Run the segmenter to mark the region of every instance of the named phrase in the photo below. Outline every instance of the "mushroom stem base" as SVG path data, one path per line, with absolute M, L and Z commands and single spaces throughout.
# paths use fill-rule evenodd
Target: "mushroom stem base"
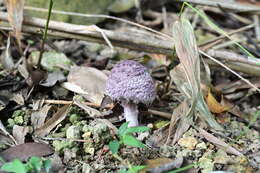
M 137 126 L 139 125 L 138 120 L 138 109 L 136 104 L 132 103 L 122 103 L 122 105 L 124 108 L 124 116 L 127 122 L 129 122 L 129 125 L 127 126 L 132 127 Z

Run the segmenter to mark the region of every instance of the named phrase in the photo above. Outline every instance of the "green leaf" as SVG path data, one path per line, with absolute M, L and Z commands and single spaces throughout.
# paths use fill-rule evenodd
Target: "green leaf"
M 120 136 L 124 136 L 126 131 L 128 128 L 128 126 L 129 122 L 124 122 L 126 123 L 123 123 L 120 127 L 118 131 L 118 135 Z
M 16 159 L 11 162 L 7 163 L 5 163 L 1 168 L 1 170 L 8 172 L 17 173 L 26 173 L 27 171 L 25 165 L 26 164 L 23 164 L 20 160 Z
M 39 172 L 41 170 L 42 166 L 43 162 L 42 164 L 42 159 L 38 157 L 32 156 L 34 157 L 31 157 L 27 164 L 30 164 L 33 169 L 34 170 Z
M 133 127 L 127 128 L 125 134 L 137 133 L 140 132 L 138 133 L 142 132 L 145 132 L 150 130 L 150 128 L 145 126 L 141 126 L 137 127 Z
M 122 138 L 122 142 L 126 145 L 135 147 L 144 148 L 145 146 L 142 142 L 138 140 L 134 137 L 130 135 L 124 135 Z
M 46 173 L 50 172 L 51 166 L 51 161 L 49 160 L 44 160 L 43 163 L 43 168 L 46 172 Z
M 109 144 L 109 148 L 112 153 L 115 154 L 118 152 L 120 145 L 118 141 L 116 140 L 112 140 L 114 141 L 110 141 Z
M 129 171 L 132 173 L 136 173 L 141 170 L 145 168 L 146 166 L 141 165 L 139 166 L 133 166 Z

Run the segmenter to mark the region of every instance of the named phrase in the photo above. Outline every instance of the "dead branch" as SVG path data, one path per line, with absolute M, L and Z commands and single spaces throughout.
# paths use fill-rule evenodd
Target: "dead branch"
M 199 5 L 211 6 L 216 7 L 220 7 L 224 9 L 231 10 L 235 12 L 260 12 L 260 8 L 257 6 L 253 5 L 249 5 L 242 3 L 244 4 L 237 2 L 227 2 L 223 1 L 205 0 L 175 0 L 173 1 L 180 2 L 187 2 Z
M 103 30 L 104 33 L 114 46 L 122 47 L 134 50 L 152 53 L 156 53 L 168 55 L 173 55 L 173 48 L 174 46 L 172 41 L 159 39 L 155 34 L 149 34 L 141 35 L 136 33 L 128 32 L 124 32 Z M 107 44 L 100 32 L 96 31 L 94 27 L 90 26 L 78 25 L 61 22 L 54 21 L 50 21 L 48 35 L 53 36 L 64 38 L 68 38 L 100 43 Z M 224 59 L 226 65 L 232 69 L 241 72 L 251 75 L 256 76 L 260 76 L 260 67 L 258 63 L 249 59 L 245 61 L 241 62 L 237 62 L 236 58 L 216 57 L 218 59 L 223 61 Z M 38 34 L 42 34 L 39 29 L 44 28 L 46 20 L 32 17 L 25 17 L 24 19 L 22 31 L 25 33 Z M 0 12 L 0 19 L 8 23 L 7 17 L 7 13 Z M 219 66 L 219 65 L 209 59 L 205 60 L 210 64 L 208 65 Z M 1 29 L 7 30 L 11 30 L 11 28 L 4 25 L 0 25 Z

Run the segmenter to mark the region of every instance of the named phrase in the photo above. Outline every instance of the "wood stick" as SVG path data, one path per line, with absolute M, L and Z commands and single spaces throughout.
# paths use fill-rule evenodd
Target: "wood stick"
M 156 110 L 148 109 L 148 111 L 147 112 L 151 114 L 159 116 L 164 118 L 171 119 L 172 114 L 170 113 L 158 111 Z M 44 103 L 51 104 L 62 104 L 64 105 L 69 104 L 73 104 L 73 101 L 61 100 L 44 100 Z M 85 102 L 86 105 L 91 106 L 97 108 L 101 107 L 100 106 L 100 105 L 93 103 L 89 102 Z M 114 106 L 110 106 L 112 105 L 110 104 L 105 107 L 107 108 L 111 108 Z
M 257 5 L 252 5 L 244 3 L 232 2 L 228 2 L 216 0 L 174 0 L 172 1 L 181 2 L 186 2 L 199 5 L 203 5 L 216 7 L 220 7 L 224 9 L 231 10 L 237 12 L 260 12 L 260 7 L 256 6 Z
M 153 34 L 141 35 L 136 33 L 128 32 L 127 33 L 123 32 L 103 30 L 107 37 L 111 42 L 115 46 L 122 47 L 134 50 L 152 53 L 156 53 L 168 55 L 173 55 L 173 41 L 159 39 Z M 65 23 L 63 22 L 50 21 L 48 34 L 52 36 L 56 36 L 64 38 L 70 38 L 74 39 L 83 40 L 105 44 L 106 43 L 101 34 L 93 29 L 93 27 Z M 237 60 L 232 58 L 226 59 L 223 56 L 220 60 L 224 60 L 227 66 L 234 70 L 242 72 L 251 75 L 260 77 L 260 67 L 257 63 L 253 66 L 249 58 L 247 62 L 237 62 Z M 26 33 L 37 34 L 42 34 L 38 28 L 44 28 L 46 20 L 32 17 L 25 17 L 24 19 L 22 31 Z M 7 17 L 7 13 L 0 12 L 0 20 L 8 22 Z M 219 65 L 209 59 L 205 59 L 210 65 L 219 66 Z M 9 27 L 1 27 L 0 25 L 1 29 L 10 30 L 12 29 Z

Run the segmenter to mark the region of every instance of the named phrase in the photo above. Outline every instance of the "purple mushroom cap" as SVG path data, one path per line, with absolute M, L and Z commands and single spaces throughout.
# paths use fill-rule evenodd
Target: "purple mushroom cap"
M 131 102 L 138 104 L 138 103 L 142 103 L 147 105 L 152 103 L 155 98 L 156 94 L 155 86 L 153 80 L 148 71 L 146 67 L 135 61 L 131 60 L 124 60 L 116 64 L 113 69 L 112 69 L 107 81 L 106 86 L 106 94 L 111 97 L 112 100 Z

